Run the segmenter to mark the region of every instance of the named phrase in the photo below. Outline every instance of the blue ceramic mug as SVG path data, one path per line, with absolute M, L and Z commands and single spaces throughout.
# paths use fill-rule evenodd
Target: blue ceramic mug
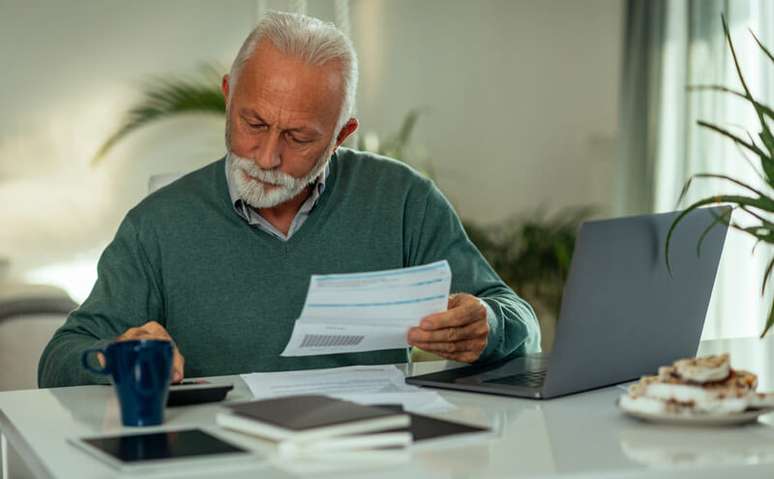
M 115 387 L 121 408 L 122 422 L 124 426 L 148 426 L 162 424 L 169 387 L 173 355 L 173 348 L 170 341 L 144 339 L 115 342 L 102 349 L 91 349 L 84 351 L 81 358 L 83 367 L 94 373 L 109 375 Z M 96 359 L 90 359 L 90 354 L 103 353 L 105 360 L 104 368 L 95 368 Z

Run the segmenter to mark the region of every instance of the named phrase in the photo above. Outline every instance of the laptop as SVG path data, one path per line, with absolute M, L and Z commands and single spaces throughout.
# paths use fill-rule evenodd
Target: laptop
M 679 212 L 584 222 L 580 228 L 568 278 L 565 285 L 552 353 L 520 354 L 487 364 L 479 364 L 406 378 L 406 382 L 415 385 L 538 399 L 546 399 L 598 388 L 636 379 L 678 359 L 696 355 L 728 227 L 715 219 L 727 213 L 730 208 L 722 206 L 694 210 L 685 217 L 673 233 L 670 249 L 671 275 L 666 267 L 664 245 L 669 228 Z M 699 255 L 696 245 L 704 234 Z

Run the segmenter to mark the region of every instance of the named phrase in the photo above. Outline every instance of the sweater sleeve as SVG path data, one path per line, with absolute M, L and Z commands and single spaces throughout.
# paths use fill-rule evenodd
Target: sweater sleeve
M 70 314 L 64 325 L 57 330 L 43 352 L 38 367 L 38 383 L 40 388 L 69 386 L 109 382 L 107 377 L 92 374 L 81 367 L 81 353 L 87 349 L 104 347 L 128 329 L 155 320 L 163 324 L 163 303 L 156 274 L 140 241 L 138 232 L 129 214 L 121 224 L 113 241 L 104 251 L 98 263 L 98 279 L 89 296 L 81 306 Z
M 488 307 L 489 334 L 486 348 L 479 357 L 480 362 L 496 360 L 515 352 L 530 353 L 540 351 L 540 329 L 532 307 L 503 282 L 469 239 L 459 218 L 446 198 L 432 183 L 428 182 L 425 188 L 411 188 L 406 210 L 405 249 L 404 256 L 408 267 L 446 259 L 452 271 L 451 292 L 464 292 L 479 297 Z

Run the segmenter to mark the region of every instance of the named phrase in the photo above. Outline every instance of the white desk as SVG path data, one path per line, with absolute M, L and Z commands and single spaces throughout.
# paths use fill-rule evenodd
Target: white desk
M 391 465 L 335 464 L 337 470 L 315 473 L 314 477 L 476 478 L 499 477 L 725 477 L 774 477 L 774 414 L 763 416 L 758 425 L 723 429 L 696 429 L 646 424 L 622 416 L 613 403 L 622 389 L 614 387 L 547 401 L 526 400 L 449 391 L 442 394 L 459 409 L 440 416 L 491 427 L 495 432 L 489 440 L 448 442 L 444 445 L 419 447 L 405 459 Z M 7 392 L 0 393 L 0 427 L 9 447 L 14 448 L 37 477 L 105 478 L 114 476 L 112 469 L 65 443 L 65 438 L 121 431 L 118 405 L 111 388 L 102 386 L 81 387 Z M 760 373 L 761 391 L 774 390 L 774 339 L 761 340 L 751 338 L 704 343 L 702 353 L 731 351 L 733 366 Z M 280 478 L 298 475 L 265 443 L 236 433 L 223 433 L 229 439 L 261 452 L 266 459 L 252 471 L 229 473 L 228 477 Z M 212 426 L 217 404 L 168 409 L 166 426 Z M 219 377 L 212 382 L 233 382 L 236 386 L 228 398 L 229 402 L 250 399 L 249 391 L 238 377 Z M 420 363 L 414 366 L 416 373 L 442 368 L 445 363 Z

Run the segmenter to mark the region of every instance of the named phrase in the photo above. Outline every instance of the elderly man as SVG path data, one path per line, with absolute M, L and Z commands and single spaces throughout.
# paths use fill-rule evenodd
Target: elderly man
M 452 295 L 446 311 L 423 318 L 407 334 L 407 343 L 458 361 L 471 362 L 495 359 L 516 351 L 538 351 L 539 332 L 533 310 L 499 279 L 467 237 L 456 214 L 434 184 L 399 162 L 340 147 L 359 125 L 351 115 L 357 83 L 357 60 L 350 41 L 332 25 L 301 15 L 273 13 L 265 17 L 246 40 L 221 87 L 227 101 L 226 157 L 186 176 L 146 198 L 129 212 L 98 263 L 99 277 L 88 299 L 72 314 L 46 347 L 39 365 L 40 387 L 70 386 L 100 380 L 81 368 L 79 358 L 84 349 L 103 346 L 112 341 L 141 338 L 173 339 L 176 346 L 173 378 L 312 368 L 406 362 L 406 349 L 303 357 L 280 357 L 302 308 L 310 275 L 401 268 L 447 259 L 453 273 Z

